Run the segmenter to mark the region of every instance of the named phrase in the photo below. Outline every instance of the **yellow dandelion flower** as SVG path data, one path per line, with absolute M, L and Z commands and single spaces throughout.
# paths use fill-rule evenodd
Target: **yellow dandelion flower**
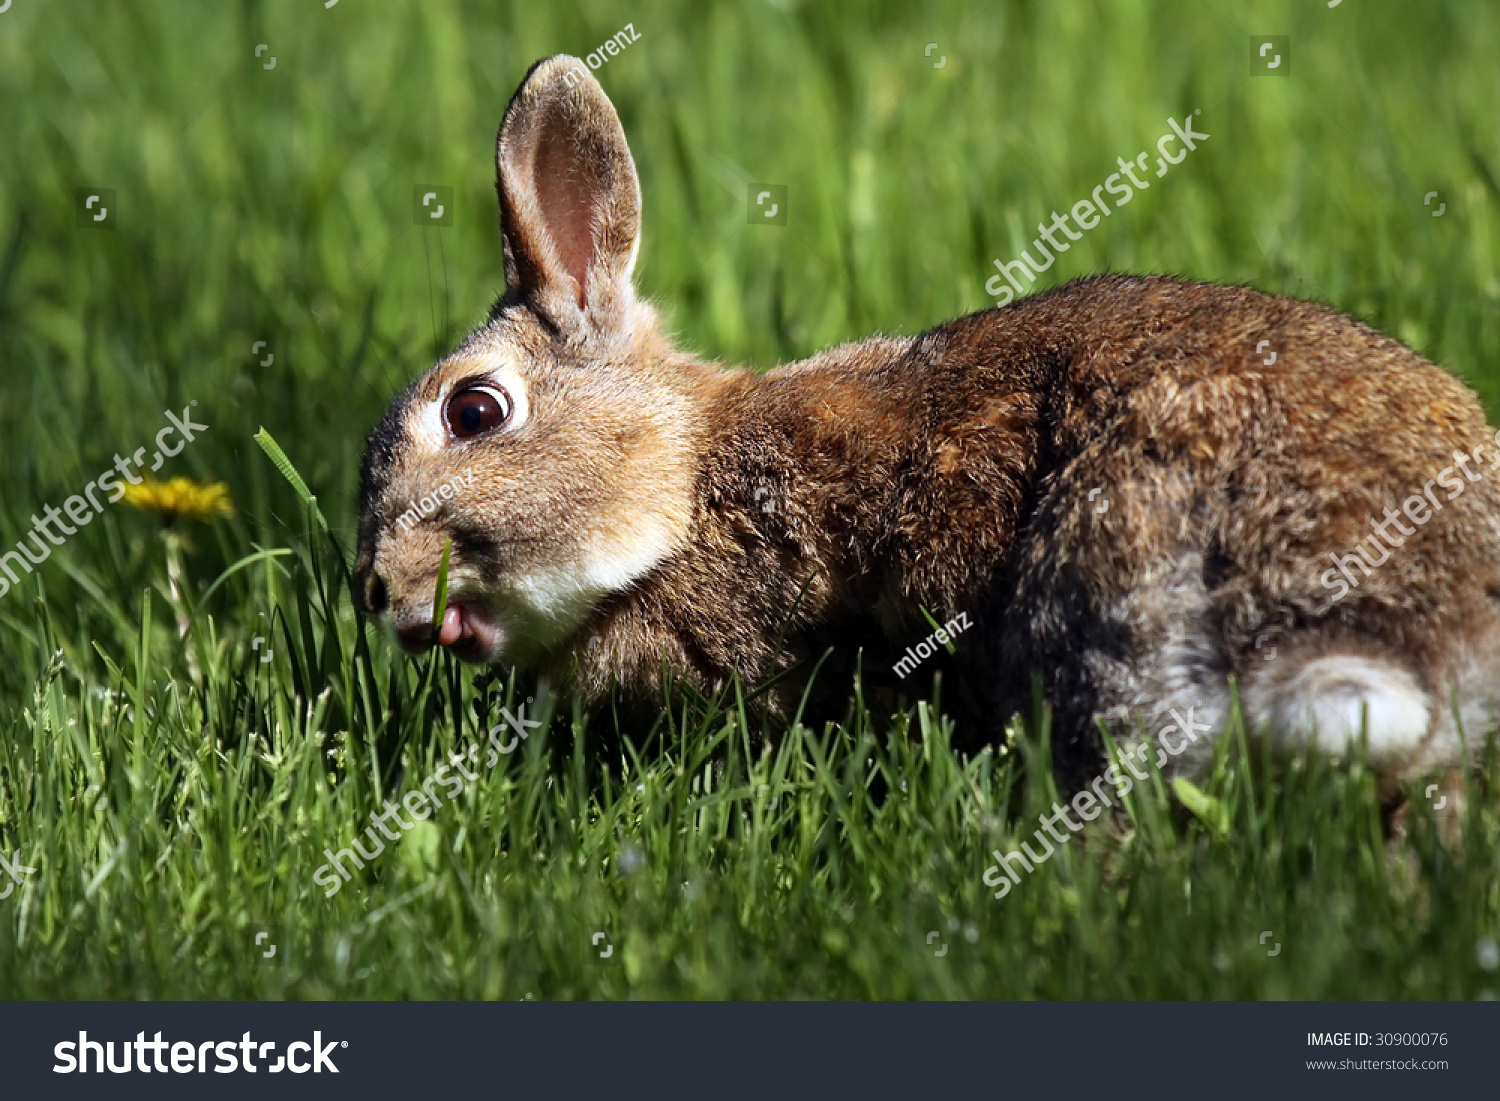
M 226 483 L 199 483 L 189 478 L 178 476 L 164 482 L 145 477 L 139 484 L 124 484 L 123 502 L 133 507 L 161 514 L 164 524 L 170 525 L 182 517 L 207 521 L 233 515 L 234 507 Z

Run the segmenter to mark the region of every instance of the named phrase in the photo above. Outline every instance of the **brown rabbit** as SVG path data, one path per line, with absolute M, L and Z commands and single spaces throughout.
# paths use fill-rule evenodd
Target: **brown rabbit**
M 400 395 L 371 437 L 363 473 L 356 602 L 388 618 L 409 650 L 442 644 L 467 661 L 539 667 L 592 703 L 616 684 L 639 701 L 659 695 L 663 663 L 708 690 L 739 672 L 752 685 L 843 640 L 891 657 L 932 651 L 930 613 L 992 693 L 990 736 L 1029 701 L 1033 674 L 1041 674 L 1054 715 L 1054 745 L 1063 783 L 1076 788 L 1101 765 L 1098 721 L 1160 737 L 1169 771 L 1201 771 L 1238 689 L 1248 719 L 1285 749 L 1315 742 L 1337 753 L 1363 732 L 1386 780 L 1461 766 L 1495 724 L 1492 690 L 1500 670 L 1500 452 L 1466 386 L 1396 342 L 1322 305 L 1161 277 L 1100 276 L 956 320 L 914 338 L 869 338 L 766 373 L 723 369 L 675 351 L 631 283 L 642 209 L 634 165 L 613 106 L 581 62 L 559 55 L 536 64 L 509 105 L 498 136 L 498 182 L 507 289 L 483 326 Z M 448 536 L 453 542 L 448 605 L 439 631 L 432 627 L 438 561 Z

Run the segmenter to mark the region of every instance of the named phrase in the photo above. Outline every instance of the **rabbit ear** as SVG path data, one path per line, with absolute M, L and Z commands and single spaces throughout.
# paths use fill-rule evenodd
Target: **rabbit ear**
M 497 144 L 497 180 L 508 292 L 575 335 L 608 336 L 628 329 L 635 298 L 630 279 L 638 245 L 640 196 L 635 168 L 621 124 L 606 94 L 582 62 L 562 54 L 535 64 L 513 98 L 502 122 Z

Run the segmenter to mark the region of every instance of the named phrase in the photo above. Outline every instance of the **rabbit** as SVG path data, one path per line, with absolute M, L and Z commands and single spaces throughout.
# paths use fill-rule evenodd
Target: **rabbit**
M 764 373 L 706 363 L 675 349 L 632 283 L 643 209 L 634 163 L 613 104 L 583 64 L 562 54 L 537 62 L 510 101 L 497 136 L 497 177 L 506 289 L 480 327 L 397 397 L 370 437 L 362 470 L 354 601 L 415 653 L 440 645 L 465 661 L 536 669 L 592 706 L 611 693 L 660 705 L 664 669 L 709 692 L 740 676 L 757 685 L 844 643 L 893 657 L 958 620 L 970 629 L 944 632 L 988 694 L 982 741 L 995 742 L 1011 714 L 1029 710 L 1037 676 L 1050 708 L 1058 782 L 1078 791 L 1106 760 L 1101 724 L 1172 775 L 1202 775 L 1237 697 L 1250 730 L 1287 756 L 1316 746 L 1337 756 L 1363 738 L 1382 784 L 1469 768 L 1497 716 L 1491 688 L 1500 681 L 1500 448 L 1473 393 L 1455 377 L 1360 322 L 1320 304 L 1163 276 L 1096 275 L 906 337 L 873 336 Z M 434 628 L 438 561 L 452 538 L 447 606 Z

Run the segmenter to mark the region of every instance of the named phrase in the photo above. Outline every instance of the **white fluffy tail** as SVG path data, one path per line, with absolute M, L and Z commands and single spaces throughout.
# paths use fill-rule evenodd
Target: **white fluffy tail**
M 1353 654 L 1331 654 L 1300 663 L 1284 660 L 1253 687 L 1247 686 L 1244 702 L 1254 727 L 1269 727 L 1270 735 L 1283 745 L 1315 745 L 1333 754 L 1348 750 L 1366 731 L 1372 762 L 1407 761 L 1418 755 L 1432 728 L 1434 702 L 1411 671 L 1384 658 Z

